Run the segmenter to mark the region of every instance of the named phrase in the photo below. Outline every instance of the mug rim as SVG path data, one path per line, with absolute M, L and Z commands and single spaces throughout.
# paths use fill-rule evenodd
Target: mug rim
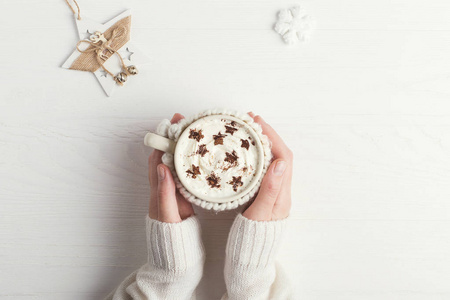
M 225 203 L 234 201 L 245 196 L 253 189 L 260 179 L 264 168 L 264 156 L 265 158 L 264 148 L 257 132 L 248 124 L 243 120 L 230 115 L 222 114 L 217 114 L 215 115 L 210 115 L 202 117 L 187 125 L 178 138 L 175 146 L 174 157 L 174 161 L 175 171 L 183 187 L 190 193 L 199 199 L 213 203 Z M 236 122 L 244 126 L 250 134 L 255 142 L 258 152 L 258 163 L 255 174 L 248 185 L 239 193 L 231 196 L 220 198 L 210 197 L 206 195 L 199 194 L 196 190 L 192 189 L 187 183 L 187 179 L 179 175 L 184 173 L 182 169 L 182 165 L 180 157 L 181 148 L 178 147 L 180 140 L 186 139 L 190 129 L 200 122 L 209 119 L 228 119 Z

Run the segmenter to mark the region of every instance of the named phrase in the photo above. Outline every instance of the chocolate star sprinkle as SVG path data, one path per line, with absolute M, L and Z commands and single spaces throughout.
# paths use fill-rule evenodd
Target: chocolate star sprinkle
M 228 162 L 232 165 L 236 165 L 237 164 L 237 160 L 238 158 L 237 154 L 234 149 L 232 152 L 232 153 L 227 152 L 225 153 L 226 155 L 226 159 L 225 157 L 224 161 Z
M 203 158 L 204 156 L 207 152 L 210 152 L 206 149 L 206 145 L 205 144 L 201 144 L 200 146 L 199 144 L 199 148 L 197 152 L 196 153 L 201 155 Z
M 220 188 L 220 183 L 219 185 L 220 179 L 213 171 L 206 179 L 211 188 L 217 187 L 215 188 Z
M 189 138 L 192 139 L 196 140 L 198 142 L 205 136 L 202 133 L 202 132 L 201 128 L 198 132 L 196 129 L 190 129 L 190 131 Z
M 243 182 L 241 180 L 241 176 L 235 177 L 236 176 L 232 176 L 232 180 L 229 182 L 227 183 L 233 185 L 233 189 L 236 193 L 237 192 L 238 186 L 243 186 Z
M 225 134 L 221 134 L 220 130 L 218 134 L 219 135 L 213 135 L 214 143 L 214 145 L 218 145 L 219 144 L 223 145 L 223 139 L 226 135 Z
M 187 171 L 186 169 L 186 172 L 189 176 L 190 174 L 192 178 L 196 178 L 198 174 L 199 176 L 201 173 L 199 169 L 199 166 L 194 166 L 196 165 L 192 164 L 192 170 L 188 169 Z
M 230 133 L 231 135 L 235 134 L 233 133 L 239 129 L 229 126 L 225 125 L 226 131 L 226 133 Z
M 249 141 L 247 140 L 241 139 L 241 147 L 243 148 L 247 148 L 245 149 L 249 150 Z

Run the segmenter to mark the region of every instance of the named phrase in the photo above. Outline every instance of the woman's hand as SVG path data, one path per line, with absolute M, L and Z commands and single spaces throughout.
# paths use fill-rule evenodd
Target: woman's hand
M 259 191 L 254 201 L 242 214 L 246 218 L 257 221 L 264 221 L 279 220 L 288 217 L 291 206 L 291 184 L 293 164 L 293 153 L 285 144 L 281 138 L 270 125 L 265 122 L 261 116 L 256 116 L 250 112 L 249 114 L 255 121 L 261 125 L 264 134 L 267 135 L 272 143 L 272 151 L 275 160 L 271 164 L 264 177 Z
M 148 160 L 149 166 L 149 180 L 151 189 L 149 211 L 149 217 L 162 222 L 173 223 L 181 222 L 183 220 L 193 215 L 194 211 L 192 206 L 179 192 L 176 188 L 170 169 L 162 163 L 161 158 L 164 153 L 161 151 L 155 149 L 150 155 Z M 172 117 L 171 124 L 176 123 L 185 117 L 182 115 L 177 113 Z

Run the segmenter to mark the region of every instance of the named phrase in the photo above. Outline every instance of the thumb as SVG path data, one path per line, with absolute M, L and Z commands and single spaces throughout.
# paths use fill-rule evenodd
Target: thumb
M 162 222 L 173 223 L 180 222 L 181 220 L 179 213 L 178 208 L 176 197 L 176 190 L 174 181 L 171 173 L 169 168 L 165 165 L 161 163 L 157 166 L 158 180 L 158 220 Z
M 260 189 L 256 198 L 249 208 L 245 211 L 243 215 L 248 218 L 253 220 L 262 221 L 268 221 L 272 219 L 272 211 L 281 189 L 284 171 L 285 171 L 287 164 L 283 159 L 278 159 L 273 161 L 263 179 Z

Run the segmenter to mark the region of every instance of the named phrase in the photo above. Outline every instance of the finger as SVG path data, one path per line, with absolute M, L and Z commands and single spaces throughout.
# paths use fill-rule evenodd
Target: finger
M 150 186 L 152 190 L 157 188 L 158 183 L 157 174 L 157 165 L 161 163 L 161 159 L 164 153 L 162 151 L 154 149 L 150 155 L 148 160 L 149 170 L 149 178 Z
M 163 164 L 159 164 L 157 167 L 158 173 L 158 220 L 162 222 L 166 222 L 171 223 L 180 222 L 181 220 L 178 210 L 176 195 L 176 191 L 175 184 L 172 177 L 170 170 L 167 166 Z
M 292 159 L 292 153 L 291 151 L 286 145 L 282 139 L 271 126 L 267 123 L 265 121 L 262 117 L 258 115 L 258 116 L 254 117 L 255 122 L 261 125 L 264 134 L 269 138 L 272 143 L 272 151 L 274 155 L 278 158 L 283 158 L 289 161 L 293 160 Z
M 249 114 L 253 119 L 255 116 L 256 115 L 252 112 L 248 112 L 248 116 Z
M 159 202 L 158 193 L 158 177 L 157 166 L 162 163 L 161 159 L 164 153 L 162 151 L 154 149 L 150 155 L 148 159 L 149 173 L 150 193 L 149 212 L 149 216 L 153 219 L 158 219 L 158 200 Z M 184 118 L 184 116 L 178 113 L 175 113 L 172 118 L 171 123 L 176 123 L 180 120 Z
M 194 215 L 194 210 L 192 204 L 188 201 L 177 191 L 176 195 L 178 208 L 179 213 L 182 220 L 184 220 L 189 217 L 193 215 Z
M 154 189 L 156 189 L 158 182 L 157 177 L 157 173 L 156 166 L 162 162 L 161 159 L 164 153 L 164 152 L 154 149 L 156 150 L 153 150 L 149 157 L 148 161 L 149 169 L 149 176 L 150 186 Z M 175 113 L 172 118 L 171 123 L 173 124 L 178 122 L 185 117 L 179 113 Z
M 180 120 L 184 118 L 185 117 L 181 114 L 177 113 L 175 113 L 172 118 L 171 121 L 172 124 L 178 123 Z
M 276 158 L 282 158 L 287 160 L 288 164 L 286 168 L 282 185 L 281 190 L 279 194 L 273 210 L 274 214 L 280 218 L 286 217 L 289 213 L 291 205 L 291 186 L 293 167 L 293 155 L 292 151 L 288 148 L 281 138 L 270 125 L 266 123 L 264 119 L 260 116 L 256 116 L 255 121 L 259 123 L 262 127 L 263 133 L 267 135 L 272 142 L 272 152 Z
M 284 175 L 287 166 L 287 162 L 282 159 L 278 159 L 273 161 L 268 170 L 262 181 L 260 189 L 257 196 L 255 200 L 251 205 L 245 212 L 245 216 L 253 220 L 271 220 L 273 208 L 276 202 L 281 189 Z
M 257 201 L 260 205 L 264 205 L 272 208 L 276 201 L 281 188 L 283 177 L 284 172 L 287 166 L 286 160 L 278 159 L 272 162 L 266 174 L 263 179 L 258 195 L 255 200 L 255 204 Z
M 157 219 L 158 215 L 158 199 L 157 194 L 158 182 L 157 165 L 161 163 L 161 158 L 164 152 L 154 149 L 149 157 L 148 163 L 149 167 L 149 173 L 150 191 L 149 212 L 149 216 L 153 219 Z
M 276 216 L 276 219 L 282 219 L 286 218 L 289 214 L 291 207 L 292 198 L 291 197 L 291 191 L 292 169 L 292 165 L 289 163 L 284 173 L 282 185 L 276 202 L 273 209 L 273 215 Z

